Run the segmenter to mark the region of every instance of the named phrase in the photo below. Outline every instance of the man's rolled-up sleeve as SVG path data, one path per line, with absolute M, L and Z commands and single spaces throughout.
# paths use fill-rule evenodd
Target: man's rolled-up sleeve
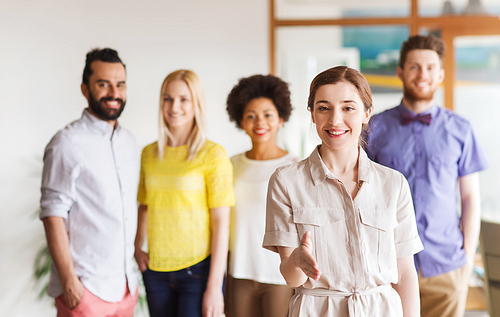
M 41 207 L 40 220 L 52 216 L 67 218 L 68 213 L 76 198 L 75 191 L 75 182 L 78 177 L 80 168 L 76 158 L 77 154 L 71 144 L 70 140 L 59 132 L 50 142 L 45 149 L 41 189 Z

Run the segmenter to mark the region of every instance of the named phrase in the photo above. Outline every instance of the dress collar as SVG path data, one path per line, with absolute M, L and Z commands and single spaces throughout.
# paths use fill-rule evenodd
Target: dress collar
M 324 182 L 327 178 L 332 179 L 338 180 L 338 178 L 327 168 L 322 159 L 319 153 L 319 149 L 322 145 L 318 145 L 313 151 L 309 157 L 309 167 L 311 176 L 314 186 L 316 186 Z M 365 151 L 360 147 L 358 147 L 359 151 L 358 164 L 358 185 L 362 182 L 370 183 L 370 166 L 371 162 L 368 157 Z

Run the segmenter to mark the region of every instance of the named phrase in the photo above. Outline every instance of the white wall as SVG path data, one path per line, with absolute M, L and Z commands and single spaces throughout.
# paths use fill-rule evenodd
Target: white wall
M 50 299 L 39 301 L 33 288 L 32 270 L 35 253 L 44 242 L 42 224 L 36 217 L 40 193 L 39 189 L 43 150 L 54 133 L 68 123 L 80 117 L 86 103 L 79 90 L 86 52 L 92 48 L 107 46 L 116 49 L 127 66 L 128 78 L 128 101 L 120 122 L 132 131 L 141 147 L 156 140 L 156 126 L 160 84 L 167 73 L 180 68 L 189 68 L 198 73 L 204 85 L 207 101 L 209 138 L 225 147 L 230 156 L 250 147 L 249 140 L 229 123 L 225 109 L 225 98 L 238 78 L 258 73 L 268 73 L 268 0 L 184 0 L 180 1 L 58 0 L 0 0 L 0 213 L 0 316 L 55 316 L 55 310 Z

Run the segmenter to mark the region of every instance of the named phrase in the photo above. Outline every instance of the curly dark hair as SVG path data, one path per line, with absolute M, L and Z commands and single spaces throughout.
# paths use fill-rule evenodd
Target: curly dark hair
M 125 68 L 125 64 L 121 60 L 118 55 L 117 51 L 109 48 L 100 49 L 96 48 L 88 52 L 86 56 L 86 61 L 82 77 L 82 83 L 88 86 L 90 77 L 93 73 L 91 66 L 92 62 L 96 61 L 100 61 L 114 63 L 121 63 Z
M 226 109 L 229 115 L 230 121 L 235 122 L 237 128 L 241 128 L 240 122 L 241 122 L 246 105 L 253 99 L 263 97 L 270 99 L 276 107 L 280 118 L 287 122 L 290 116 L 292 109 L 290 98 L 290 92 L 288 88 L 288 84 L 279 78 L 272 75 L 254 75 L 252 76 L 240 79 L 237 85 L 233 87 L 227 98 L 227 105 Z

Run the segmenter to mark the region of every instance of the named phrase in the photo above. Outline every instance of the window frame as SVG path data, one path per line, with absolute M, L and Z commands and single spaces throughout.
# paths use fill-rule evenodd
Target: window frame
M 275 75 L 276 67 L 276 38 L 277 30 L 284 27 L 309 26 L 356 26 L 379 25 L 403 25 L 408 26 L 412 35 L 418 34 L 420 29 L 439 30 L 447 49 L 443 67 L 446 75 L 443 82 L 444 90 L 444 106 L 449 109 L 453 109 L 453 95 L 455 80 L 455 65 L 454 46 L 453 42 L 455 37 L 469 35 L 496 35 L 500 34 L 500 19 L 498 16 L 484 15 L 477 15 L 461 16 L 457 15 L 449 16 L 427 17 L 420 16 L 418 12 L 418 0 L 411 0 L 410 14 L 408 17 L 382 18 L 352 18 L 330 19 L 280 19 L 276 18 L 275 9 L 275 0 L 269 0 L 269 8 L 270 26 L 269 39 L 270 73 Z

